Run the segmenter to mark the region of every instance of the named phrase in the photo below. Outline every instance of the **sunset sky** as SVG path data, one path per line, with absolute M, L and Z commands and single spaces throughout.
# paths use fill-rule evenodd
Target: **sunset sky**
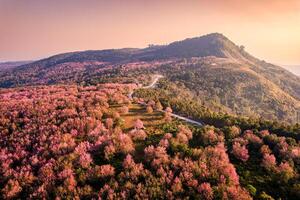
M 278 64 L 300 64 L 300 0 L 150 0 L 146 1 L 140 0 L 0 0 L 0 61 L 17 60 L 29 60 L 43 58 L 58 53 L 81 50 L 132 47 L 145 47 L 149 44 L 166 44 L 173 41 L 180 40 L 190 37 L 194 37 L 213 32 L 218 32 L 222 33 L 237 44 L 246 46 L 246 50 L 257 57 Z

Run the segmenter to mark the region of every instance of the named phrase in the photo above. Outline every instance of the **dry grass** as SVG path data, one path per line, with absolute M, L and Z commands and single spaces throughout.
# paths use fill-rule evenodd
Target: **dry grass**
M 146 109 L 144 106 L 137 104 L 131 104 L 127 107 L 129 107 L 129 112 L 126 114 L 121 114 L 121 118 L 124 120 L 124 124 L 123 129 L 126 132 L 132 129 L 133 129 L 134 123 L 137 119 L 139 119 L 143 121 L 145 128 L 146 132 L 150 133 L 148 132 L 154 133 L 158 131 L 158 126 L 164 123 L 164 118 L 163 113 L 155 111 L 154 110 L 152 114 L 147 113 Z M 122 107 L 118 106 L 112 106 L 111 108 L 116 111 L 117 111 Z

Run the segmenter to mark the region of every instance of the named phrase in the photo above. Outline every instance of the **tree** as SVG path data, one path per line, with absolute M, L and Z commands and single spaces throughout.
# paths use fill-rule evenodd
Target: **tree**
M 109 164 L 105 164 L 107 165 L 96 166 L 95 171 L 96 176 L 99 177 L 104 178 L 110 176 L 114 176 L 115 174 L 115 168 Z
M 106 126 L 108 129 L 112 129 L 113 127 L 113 119 L 111 118 L 107 118 L 105 121 Z
M 203 199 L 210 200 L 214 199 L 213 198 L 213 191 L 211 187 L 210 183 L 205 182 L 205 183 L 200 184 L 199 188 L 198 186 L 198 191 L 201 195 Z
M 249 156 L 248 151 L 245 145 L 241 145 L 240 143 L 236 142 L 235 141 L 232 148 L 232 152 L 234 156 L 238 159 L 244 161 L 242 162 L 246 162 L 248 160 Z
M 10 179 L 6 185 L 3 189 L 3 191 L 2 189 L 5 198 L 10 199 L 14 197 L 20 192 L 21 192 L 22 189 L 18 181 L 16 180 L 14 180 Z
M 137 119 L 134 123 L 134 128 L 139 130 L 144 128 L 144 126 L 143 122 L 139 119 Z
M 150 107 L 149 104 L 146 109 L 148 114 L 149 114 L 153 113 L 153 109 L 151 105 Z
M 161 105 L 160 101 L 157 101 L 155 105 L 155 109 L 159 111 L 162 111 L 163 110 L 163 106 Z
M 122 106 L 120 110 L 121 113 L 124 114 L 128 114 L 129 110 L 128 106 Z
M 165 120 L 165 121 L 169 122 L 172 121 L 171 115 L 172 111 L 173 110 L 169 107 L 168 106 L 165 110 L 164 116 Z
M 263 158 L 261 165 L 268 170 L 272 170 L 275 169 L 276 163 L 276 157 L 274 155 L 270 154 L 265 154 L 264 153 Z
M 293 178 L 295 174 L 294 175 L 294 171 L 293 168 L 288 164 L 290 163 L 284 162 L 279 165 L 278 170 L 280 180 L 286 183 L 292 178 Z
M 241 131 L 239 127 L 235 126 L 230 126 L 226 132 L 226 136 L 228 139 L 232 139 L 238 137 L 240 135 L 240 131 Z

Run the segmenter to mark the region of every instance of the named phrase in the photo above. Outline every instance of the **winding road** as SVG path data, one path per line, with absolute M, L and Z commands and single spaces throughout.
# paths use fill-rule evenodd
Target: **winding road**
M 184 117 L 173 113 L 171 113 L 171 116 L 175 118 L 177 118 L 186 122 L 199 126 L 203 126 L 204 124 L 200 122 Z M 159 79 L 163 78 L 163 76 L 158 74 L 159 75 L 155 75 L 153 76 L 153 80 L 150 85 L 139 87 L 145 89 L 154 88 L 159 80 Z M 135 90 L 131 91 L 128 95 L 128 96 L 131 100 L 134 92 L 134 91 Z M 141 102 L 140 104 L 145 106 L 147 104 L 143 102 L 144 103 Z M 165 112 L 163 109 L 161 112 Z

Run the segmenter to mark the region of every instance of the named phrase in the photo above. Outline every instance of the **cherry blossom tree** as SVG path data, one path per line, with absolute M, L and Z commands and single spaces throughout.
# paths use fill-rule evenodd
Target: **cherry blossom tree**
M 276 165 L 276 157 L 272 154 L 264 154 L 263 157 L 261 165 L 266 169 L 268 170 L 272 170 L 275 169 Z
M 201 194 L 202 198 L 208 200 L 212 200 L 213 198 L 213 191 L 211 187 L 210 183 L 205 182 L 205 183 L 200 184 L 198 188 L 198 192 Z
M 246 162 L 249 158 L 248 150 L 247 149 L 245 145 L 241 145 L 240 143 L 236 142 L 234 142 L 232 149 L 232 154 L 238 159 L 244 161 L 242 162 Z

